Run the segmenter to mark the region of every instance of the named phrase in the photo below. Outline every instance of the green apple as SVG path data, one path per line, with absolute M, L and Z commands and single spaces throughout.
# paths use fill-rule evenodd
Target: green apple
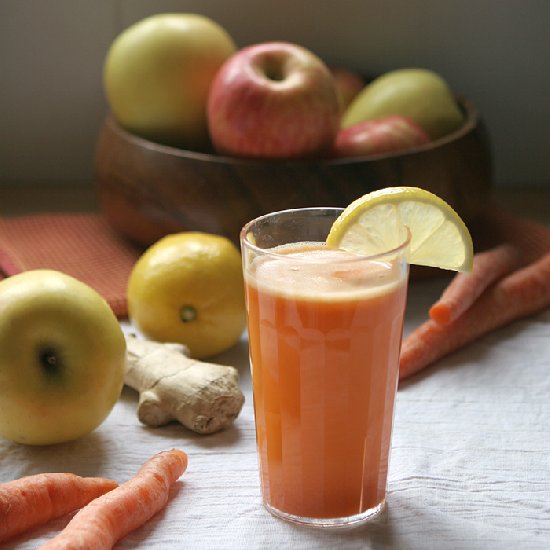
M 138 22 L 125 30 L 114 40 L 107 54 L 104 66 L 104 85 L 108 102 L 115 119 L 129 131 L 156 142 L 194 150 L 204 150 L 209 146 L 206 107 L 210 85 L 219 67 L 237 50 L 233 40 L 225 30 L 210 19 L 200 15 L 171 13 L 154 15 Z
M 57 443 L 76 439 L 94 430 L 107 416 L 119 397 L 122 388 L 126 356 L 125 339 L 119 324 L 106 301 L 92 288 L 66 274 L 50 270 L 32 270 L 10 277 L 0 282 L 0 436 L 15 442 L 36 445 Z
M 392 71 L 380 76 L 365 87 L 355 98 L 344 113 L 342 123 L 343 127 L 348 127 L 362 121 L 375 119 L 391 115 L 399 115 L 410 118 L 415 122 L 433 139 L 441 137 L 457 129 L 463 124 L 464 118 L 452 92 L 445 81 L 437 74 L 429 70 L 412 68 Z

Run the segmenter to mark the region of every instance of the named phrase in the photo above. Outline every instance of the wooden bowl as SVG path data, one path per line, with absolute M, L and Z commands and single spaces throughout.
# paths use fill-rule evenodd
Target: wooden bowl
M 345 206 L 355 199 L 377 188 L 405 185 L 422 187 L 435 193 L 451 204 L 467 223 L 474 220 L 489 195 L 492 175 L 490 148 L 487 133 L 474 106 L 466 99 L 457 99 L 465 113 L 465 124 L 458 131 L 430 143 L 405 152 L 368 157 L 312 161 L 266 161 L 232 158 L 194 152 L 157 144 L 127 133 L 108 115 L 100 132 L 95 163 L 96 187 L 101 207 L 111 226 L 140 245 L 149 245 L 167 234 L 187 230 L 193 230 L 225 235 L 237 243 L 240 230 L 245 223 L 262 214 L 283 209 L 313 206 Z

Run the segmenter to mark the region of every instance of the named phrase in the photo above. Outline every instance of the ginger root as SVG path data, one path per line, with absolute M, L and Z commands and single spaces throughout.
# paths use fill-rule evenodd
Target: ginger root
M 200 434 L 207 434 L 216 432 L 230 426 L 239 414 L 244 402 L 244 396 L 238 384 L 238 371 L 234 367 L 198 361 L 187 356 L 187 348 L 181 344 L 163 343 L 145 340 L 132 335 L 127 335 L 127 364 L 124 383 L 139 392 L 138 417 L 143 424 L 156 427 L 164 425 L 171 421 L 176 420 L 186 427 Z

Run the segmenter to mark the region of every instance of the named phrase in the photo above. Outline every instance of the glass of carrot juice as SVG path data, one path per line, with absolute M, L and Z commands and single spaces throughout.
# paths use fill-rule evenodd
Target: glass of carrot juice
M 407 251 L 410 238 L 408 230 L 403 227 L 403 241 L 396 249 L 374 256 L 362 256 L 325 247 L 325 240 L 332 224 L 343 210 L 335 208 L 308 208 L 271 213 L 249 222 L 241 233 L 257 446 L 262 494 L 265 507 L 274 515 L 297 523 L 330 527 L 353 525 L 364 521 L 381 511 L 385 503 L 390 445 L 408 277 Z

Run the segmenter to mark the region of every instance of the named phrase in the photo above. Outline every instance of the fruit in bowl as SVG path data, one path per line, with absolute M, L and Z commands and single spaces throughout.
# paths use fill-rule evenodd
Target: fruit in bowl
M 357 72 L 341 67 L 332 67 L 331 72 L 334 80 L 341 111 L 343 113 L 355 98 L 363 89 L 366 83 L 365 78 Z
M 320 157 L 330 149 L 340 125 L 340 111 L 336 89 L 332 75 L 324 62 L 308 50 L 298 45 L 282 42 L 267 42 L 242 49 L 227 60 L 218 72 L 212 84 L 208 101 L 208 125 L 213 145 L 219 153 L 232 156 L 264 158 L 297 158 Z
M 127 28 L 114 40 L 106 56 L 104 67 L 104 86 L 113 117 L 127 131 L 156 143 L 174 146 L 184 150 L 210 152 L 213 146 L 217 154 L 234 157 L 276 159 L 324 159 L 344 150 L 346 156 L 362 156 L 396 150 L 411 147 L 410 135 L 414 134 L 413 145 L 420 144 L 419 133 L 411 130 L 413 122 L 433 140 L 457 129 L 464 120 L 453 94 L 441 76 L 427 69 L 403 69 L 387 72 L 364 86 L 366 80 L 356 72 L 340 67 L 329 68 L 316 54 L 299 45 L 286 42 L 268 42 L 252 45 L 238 50 L 230 35 L 215 22 L 201 15 L 169 13 L 148 17 Z M 393 139 L 390 148 L 380 146 L 380 126 L 369 132 L 362 131 L 360 140 L 356 124 L 389 116 L 403 116 L 411 123 L 405 132 L 402 125 L 392 125 L 401 139 Z M 339 134 L 340 126 L 347 130 L 351 125 L 355 128 Z
M 440 138 L 458 129 L 464 122 L 464 117 L 451 90 L 443 78 L 432 71 L 424 69 L 406 68 L 387 72 L 369 83 L 355 98 L 344 113 L 342 123 L 343 127 L 348 127 L 361 121 L 370 120 L 389 115 L 400 115 L 408 117 L 418 124 L 433 139 Z
M 373 79 L 359 92 L 360 78 L 342 78 L 313 53 L 295 44 L 274 42 L 249 46 L 227 55 L 212 78 L 204 105 L 208 107 L 208 128 L 218 152 L 200 150 L 192 144 L 166 147 L 158 138 L 145 138 L 121 123 L 114 108 L 104 121 L 96 153 L 96 185 L 102 210 L 113 227 L 136 242 L 147 246 L 169 233 L 191 230 L 223 235 L 238 243 L 239 230 L 248 220 L 274 210 L 312 206 L 344 206 L 373 189 L 391 186 L 413 186 L 425 188 L 446 200 L 467 221 L 472 220 L 482 207 L 491 183 L 491 157 L 488 136 L 475 106 L 465 98 L 457 97 L 440 75 L 421 69 L 401 69 Z M 353 100 L 344 111 L 338 101 L 343 89 L 353 80 Z M 192 79 L 184 80 L 185 86 L 191 85 Z
M 392 115 L 384 117 L 359 122 L 346 128 L 339 129 L 332 151 L 333 157 L 362 157 L 407 150 L 427 143 L 431 140 L 428 135 L 422 128 L 409 118 L 399 115 Z
M 121 125 L 129 131 L 153 141 L 189 149 L 206 150 L 209 146 L 206 116 L 206 105 L 211 82 L 223 62 L 235 52 L 236 46 L 227 32 L 215 22 L 201 15 L 170 13 L 155 15 L 139 21 L 122 32 L 113 42 L 107 54 L 104 66 L 104 87 L 112 113 Z

